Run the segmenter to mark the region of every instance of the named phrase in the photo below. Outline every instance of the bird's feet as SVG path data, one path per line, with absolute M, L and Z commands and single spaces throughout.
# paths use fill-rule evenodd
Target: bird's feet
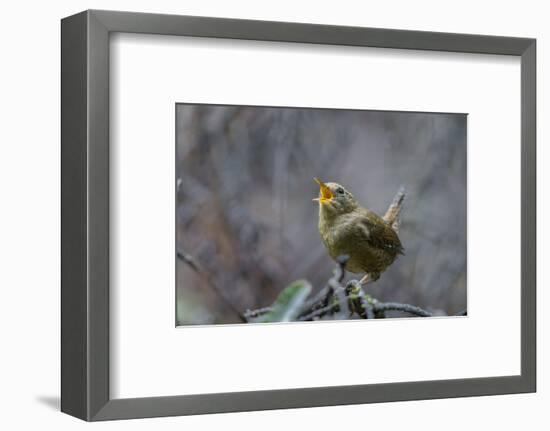
M 377 281 L 380 276 L 380 273 L 376 272 L 377 273 L 371 272 L 373 273 L 368 273 L 363 276 L 359 282 L 361 286 L 363 286 L 371 282 Z

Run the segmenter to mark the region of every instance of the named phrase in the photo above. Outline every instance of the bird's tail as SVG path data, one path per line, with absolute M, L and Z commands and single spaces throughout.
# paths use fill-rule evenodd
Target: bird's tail
M 398 232 L 400 223 L 400 215 L 406 193 L 405 188 L 401 186 L 395 196 L 391 204 L 385 214 L 383 218 L 394 230 L 394 231 Z

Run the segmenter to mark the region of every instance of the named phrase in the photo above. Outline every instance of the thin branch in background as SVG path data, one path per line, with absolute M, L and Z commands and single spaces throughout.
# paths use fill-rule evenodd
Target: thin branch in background
M 179 258 L 187 264 L 197 273 L 202 276 L 203 272 L 203 270 L 195 259 L 190 254 L 184 253 L 178 251 L 177 253 L 177 257 Z
M 202 278 L 210 288 L 223 303 L 235 313 L 242 322 L 247 322 L 246 318 L 223 294 L 221 290 L 217 286 L 210 276 L 202 267 L 192 255 L 178 251 L 177 252 L 177 257 L 185 263 L 196 273 Z
M 273 307 L 265 307 L 260 309 L 252 310 L 246 310 L 244 314 L 243 315 L 247 321 L 253 319 L 270 312 L 273 310 Z

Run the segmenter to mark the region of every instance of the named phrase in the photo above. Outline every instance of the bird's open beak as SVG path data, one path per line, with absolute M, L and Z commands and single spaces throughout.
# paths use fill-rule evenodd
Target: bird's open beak
M 331 190 L 327 185 L 317 178 L 314 178 L 314 180 L 320 187 L 320 197 L 314 199 L 312 200 L 317 201 L 322 204 L 329 203 L 330 203 L 333 198 L 333 194 Z

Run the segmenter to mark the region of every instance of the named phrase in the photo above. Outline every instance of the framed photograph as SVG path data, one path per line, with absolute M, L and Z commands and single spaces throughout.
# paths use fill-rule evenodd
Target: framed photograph
M 178 261 L 176 268 L 176 325 L 191 325 L 361 319 L 416 316 L 422 317 L 466 315 L 466 263 L 467 225 L 466 221 L 467 115 L 459 114 L 275 107 L 180 104 L 176 106 L 176 245 Z M 322 181 L 314 175 L 336 179 L 346 185 Z M 429 311 L 402 301 L 427 304 Z M 367 202 L 386 211 L 378 215 Z M 346 278 L 346 273 L 363 275 L 356 278 Z M 414 201 L 404 210 L 406 197 Z
M 87 421 L 532 392 L 536 391 L 536 43 L 534 39 L 104 11 L 86 11 L 62 20 L 62 411 Z

